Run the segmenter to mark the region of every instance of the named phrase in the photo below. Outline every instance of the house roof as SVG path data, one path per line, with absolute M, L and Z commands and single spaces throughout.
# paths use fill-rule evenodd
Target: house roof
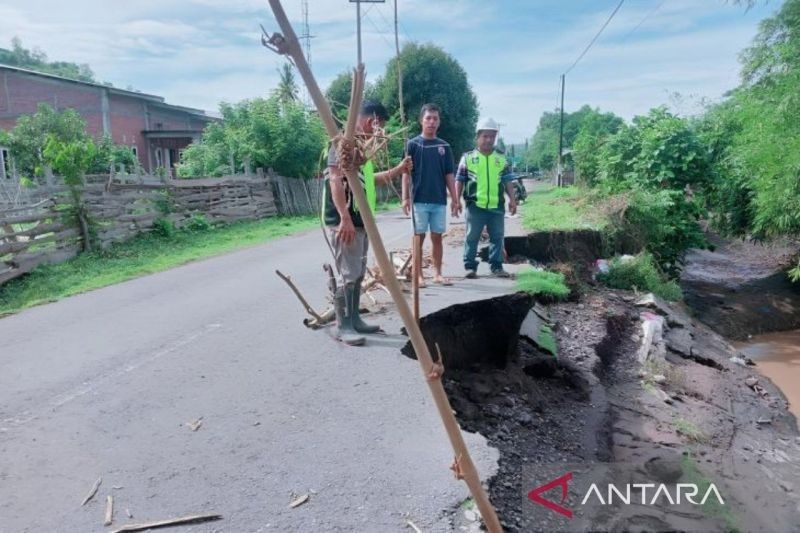
M 148 101 L 161 107 L 197 115 L 213 120 L 215 118 L 206 114 L 205 110 L 169 104 L 165 103 L 165 98 L 157 95 L 121 89 L 98 83 L 82 81 L 51 74 L 0 63 L 0 71 L 5 70 L 15 71 L 29 75 L 51 79 L 74 84 L 101 88 L 107 90 L 109 93 Z

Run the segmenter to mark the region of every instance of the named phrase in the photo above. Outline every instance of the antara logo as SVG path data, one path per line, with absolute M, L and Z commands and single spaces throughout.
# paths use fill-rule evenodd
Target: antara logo
M 714 483 L 710 483 L 701 499 L 697 499 L 701 491 L 696 483 L 678 483 L 671 489 L 667 484 L 642 483 L 626 484 L 621 488 L 613 484 L 608 484 L 605 494 L 598 488 L 597 484 L 592 483 L 583 498 L 580 505 L 585 505 L 593 500 L 602 505 L 612 505 L 616 503 L 630 505 L 631 503 L 651 506 L 659 504 L 680 505 L 685 502 L 695 505 L 704 505 L 712 495 L 721 506 L 726 504 Z M 531 490 L 528 494 L 528 498 L 532 501 L 564 516 L 571 519 L 573 515 L 573 511 L 562 505 L 568 497 L 569 485 L 574 473 L 570 472 Z M 557 487 L 561 487 L 561 497 L 559 503 L 544 498 L 543 494 Z

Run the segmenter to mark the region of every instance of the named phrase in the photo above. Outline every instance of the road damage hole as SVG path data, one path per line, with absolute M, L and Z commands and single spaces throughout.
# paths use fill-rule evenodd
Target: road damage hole
M 596 394 L 595 389 L 602 386 L 589 370 L 578 366 L 562 352 L 558 343 L 559 327 L 550 320 L 548 309 L 538 305 L 533 309 L 533 299 L 526 295 L 516 294 L 451 307 L 421 318 L 422 331 L 434 355 L 436 343 L 442 348 L 445 369 L 443 383 L 460 425 L 464 430 L 481 434 L 500 451 L 499 472 L 489 483 L 490 495 L 506 531 L 526 531 L 535 525 L 523 508 L 525 494 L 531 489 L 530 468 L 533 464 L 558 463 L 563 461 L 592 460 L 607 456 L 608 439 L 600 435 L 600 426 L 607 426 L 607 405 L 602 394 Z M 543 325 L 547 326 L 557 350 L 548 349 L 549 342 L 539 334 Z M 414 353 L 409 344 L 403 351 L 409 357 Z
M 533 297 L 522 294 L 512 294 L 489 299 L 470 302 L 451 306 L 421 318 L 420 327 L 431 354 L 435 359 L 437 343 L 441 350 L 446 373 L 452 370 L 469 368 L 474 365 L 482 365 L 495 368 L 504 368 L 510 359 L 516 355 L 519 335 L 519 328 L 533 304 Z M 401 351 L 406 356 L 417 359 L 410 341 Z

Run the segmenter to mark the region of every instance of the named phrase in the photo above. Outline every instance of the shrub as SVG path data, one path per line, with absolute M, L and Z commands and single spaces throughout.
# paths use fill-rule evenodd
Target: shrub
M 659 269 L 671 277 L 678 277 L 682 265 L 686 250 L 690 248 L 705 248 L 709 244 L 698 222 L 703 212 L 699 201 L 685 194 L 682 190 L 666 189 L 653 191 L 638 188 L 626 193 L 626 199 L 613 224 L 609 226 L 606 237 L 611 249 L 615 249 L 620 242 L 627 243 L 635 249 L 645 249 L 650 252 Z
M 206 231 L 212 228 L 212 225 L 204 215 L 200 213 L 194 213 L 187 222 L 184 227 L 187 231 L 197 232 L 202 231 Z
M 609 271 L 598 275 L 598 280 L 613 288 L 651 292 L 664 299 L 674 301 L 682 298 L 681 289 L 675 281 L 665 280 L 655 263 L 652 256 L 647 252 L 633 257 L 629 256 L 615 258 L 611 261 Z
M 165 238 L 170 238 L 174 236 L 176 230 L 173 222 L 168 219 L 164 218 L 156 218 L 153 223 L 152 229 L 151 231 L 154 235 Z

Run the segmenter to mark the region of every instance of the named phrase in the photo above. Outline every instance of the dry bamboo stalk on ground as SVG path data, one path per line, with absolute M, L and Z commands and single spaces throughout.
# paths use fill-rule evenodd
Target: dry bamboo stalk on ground
M 292 281 L 290 277 L 283 274 L 280 270 L 275 270 L 276 274 L 288 284 L 291 289 L 300 301 L 308 313 L 312 316 L 315 321 L 320 322 L 322 318 L 310 305 L 300 292 Z
M 454 472 L 457 478 L 465 480 L 487 527 L 491 533 L 501 532 L 502 528 L 496 513 L 482 485 L 476 469 L 472 461 L 441 381 L 441 374 L 437 373 L 425 340 L 408 304 L 403 296 L 400 282 L 393 276 L 388 276 L 385 282 L 408 332 L 423 373 L 455 453 Z M 279 0 L 268 0 L 283 34 L 279 37 L 276 33 L 268 40 L 277 52 L 291 56 L 304 81 L 332 140 L 339 135 L 330 107 L 319 88 L 304 57 L 298 41 Z M 360 212 L 377 261 L 382 272 L 392 272 L 391 264 L 373 215 L 368 205 L 357 171 L 352 167 L 344 170 L 352 193 Z M 354 72 L 347 126 L 343 143 L 354 143 L 353 133 L 363 94 L 364 66 L 360 63 Z
M 177 525 L 195 524 L 222 519 L 222 516 L 217 514 L 208 514 L 204 515 L 192 515 L 171 519 L 139 524 L 130 524 L 115 530 L 109 533 L 121 533 L 166 527 Z
M 107 498 L 105 516 L 104 522 L 104 526 L 108 526 L 112 524 L 113 520 L 113 508 L 114 504 L 112 495 L 108 495 Z
M 94 483 L 92 487 L 85 497 L 81 504 L 82 507 L 87 503 L 94 497 L 97 492 L 102 481 L 102 477 L 99 477 Z

